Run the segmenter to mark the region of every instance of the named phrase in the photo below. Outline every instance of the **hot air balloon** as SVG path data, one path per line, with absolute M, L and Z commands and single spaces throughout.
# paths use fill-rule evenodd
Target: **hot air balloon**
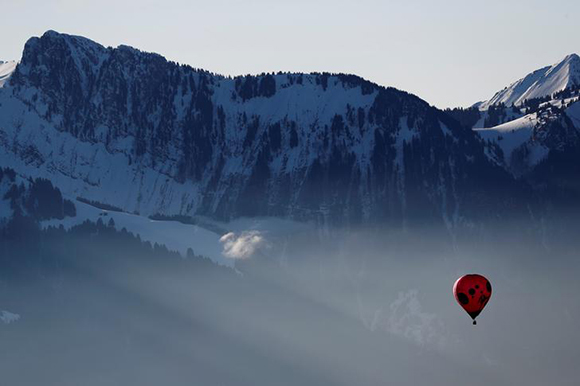
M 477 325 L 475 318 L 479 315 L 486 305 L 491 297 L 492 289 L 490 282 L 484 276 L 477 274 L 468 274 L 459 278 L 455 283 L 453 287 L 453 293 L 456 300 L 463 309 L 470 315 L 473 320 L 473 325 Z

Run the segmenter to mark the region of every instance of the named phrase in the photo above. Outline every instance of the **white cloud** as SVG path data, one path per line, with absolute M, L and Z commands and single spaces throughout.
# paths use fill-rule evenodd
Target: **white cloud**
M 7 324 L 18 321 L 20 319 L 20 315 L 5 311 L 0 310 L 0 322 Z
M 221 237 L 220 241 L 223 245 L 223 250 L 222 254 L 226 257 L 233 259 L 245 259 L 249 258 L 261 249 L 267 248 L 268 244 L 265 239 L 262 233 L 254 230 L 255 231 L 245 231 L 238 234 L 233 232 L 229 232 Z

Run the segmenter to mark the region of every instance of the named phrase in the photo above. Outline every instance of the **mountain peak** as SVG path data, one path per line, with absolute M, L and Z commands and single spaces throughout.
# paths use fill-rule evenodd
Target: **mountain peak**
M 568 55 L 564 58 L 563 62 L 569 62 L 576 61 L 580 61 L 580 57 L 575 53 L 573 53 Z
M 50 84 L 55 78 L 55 74 L 76 73 L 75 77 L 83 84 L 87 83 L 86 75 L 96 68 L 102 61 L 106 52 L 105 47 L 89 39 L 79 36 L 64 34 L 53 30 L 49 30 L 39 37 L 32 37 L 26 42 L 20 64 L 17 69 L 11 83 L 19 84 L 26 79 L 33 85 L 38 87 L 43 83 Z
M 484 110 L 495 104 L 503 103 L 509 105 L 513 104 L 518 105 L 522 103 L 527 99 L 537 98 L 547 96 L 567 88 L 580 85 L 580 58 L 577 54 L 572 53 L 553 65 L 544 67 L 530 73 L 497 93 L 490 99 L 478 105 L 481 110 Z
M 54 30 L 48 30 L 41 36 L 52 37 L 58 36 L 65 35 Z
M 100 45 L 100 44 L 92 40 L 82 36 L 64 33 L 53 30 L 48 30 L 44 32 L 40 38 L 41 39 L 49 40 L 50 39 L 61 39 L 75 41 L 85 42 L 96 45 Z M 34 37 L 31 39 L 35 39 Z

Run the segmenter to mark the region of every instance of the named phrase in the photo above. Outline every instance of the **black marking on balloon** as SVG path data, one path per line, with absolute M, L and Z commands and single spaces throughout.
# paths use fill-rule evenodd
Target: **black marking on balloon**
M 475 285 L 475 288 L 478 289 L 479 289 L 479 285 Z
M 486 281 L 486 287 L 489 293 L 490 291 L 490 294 L 492 290 L 491 285 L 489 281 Z
M 473 297 L 475 293 L 475 291 L 472 287 L 471 289 L 468 290 L 470 291 L 468 291 L 471 296 Z
M 475 319 L 481 312 L 481 310 L 476 311 L 468 312 L 468 314 L 473 318 L 471 319 Z
M 459 293 L 458 292 L 457 297 L 460 302 L 460 303 L 465 305 L 469 303 L 469 300 L 467 296 L 463 293 Z
M 490 299 L 485 295 L 481 295 L 479 299 L 479 303 L 483 305 L 485 305 L 486 304 L 488 299 Z

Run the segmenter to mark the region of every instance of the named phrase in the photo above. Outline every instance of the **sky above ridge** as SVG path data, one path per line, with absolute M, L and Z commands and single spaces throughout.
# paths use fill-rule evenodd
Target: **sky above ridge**
M 145 51 L 156 52 L 171 60 L 225 75 L 235 75 L 277 71 L 305 72 L 320 71 L 352 73 L 382 85 L 395 87 L 414 93 L 437 107 L 468 106 L 480 100 L 488 99 L 497 91 L 531 71 L 559 61 L 572 52 L 580 53 L 580 35 L 577 30 L 580 13 L 580 1 L 562 0 L 556 3 L 535 0 L 443 1 L 421 0 L 311 0 L 277 1 L 273 0 L 149 1 L 20 0 L 2 4 L 0 60 L 20 59 L 25 40 L 51 29 L 61 32 L 84 36 L 107 46 L 130 45 Z

